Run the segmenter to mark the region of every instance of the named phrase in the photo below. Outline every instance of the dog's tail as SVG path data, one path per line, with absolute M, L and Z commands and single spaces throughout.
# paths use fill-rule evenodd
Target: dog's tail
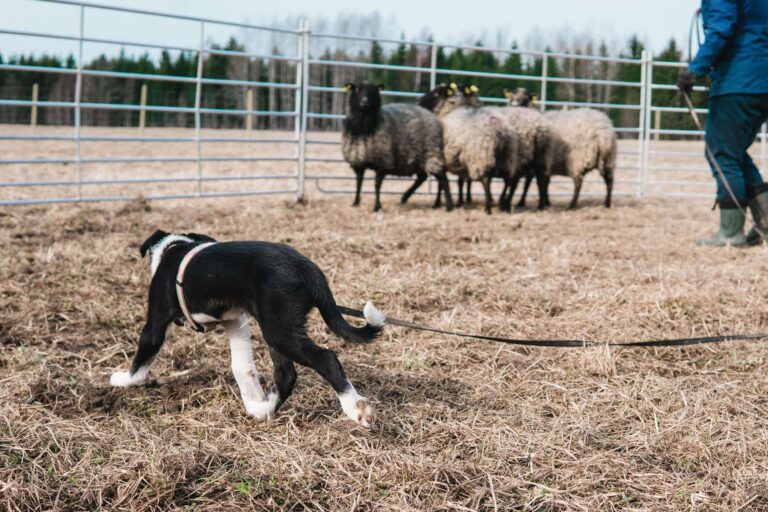
M 374 340 L 382 331 L 386 321 L 385 315 L 381 312 L 369 301 L 365 306 L 363 311 L 367 324 L 362 327 L 354 327 L 346 321 L 339 310 L 324 274 L 314 263 L 307 261 L 302 270 L 302 277 L 322 317 L 331 330 L 347 342 L 356 343 L 368 343 Z

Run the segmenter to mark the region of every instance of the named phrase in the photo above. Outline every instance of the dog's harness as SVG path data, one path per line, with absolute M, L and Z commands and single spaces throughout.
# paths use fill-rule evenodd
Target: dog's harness
M 183 285 L 184 274 L 188 265 L 194 257 L 208 247 L 215 244 L 215 242 L 208 242 L 199 245 L 190 250 L 184 257 L 181 262 L 178 269 L 175 283 L 177 296 L 180 307 L 188 326 L 196 332 L 206 332 L 206 327 L 193 319 L 186 302 Z

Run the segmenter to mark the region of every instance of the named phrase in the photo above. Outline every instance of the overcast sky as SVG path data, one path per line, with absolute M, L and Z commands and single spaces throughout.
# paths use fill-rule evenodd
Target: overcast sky
M 553 44 L 558 36 L 590 32 L 598 39 L 605 39 L 613 49 L 618 44 L 623 50 L 625 41 L 633 34 L 637 34 L 657 52 L 673 36 L 685 47 L 691 15 L 699 4 L 699 0 L 470 0 L 462 2 L 447 1 L 399 0 L 372 1 L 352 0 L 90 0 L 94 3 L 261 24 L 273 24 L 292 16 L 335 18 L 339 14 L 368 14 L 377 10 L 382 16 L 384 28 L 397 27 L 414 39 L 432 33 L 438 41 L 461 42 L 485 34 L 487 43 L 492 45 L 500 32 L 509 40 L 516 40 L 523 46 L 535 39 L 546 44 Z M 86 36 L 191 46 L 199 39 L 199 29 L 192 23 L 152 20 L 142 16 L 128 16 L 89 9 L 86 15 Z M 77 34 L 78 8 L 31 0 L 3 0 L 3 15 L 0 19 L 0 29 L 28 30 L 71 35 Z M 0 35 L 0 53 L 43 52 L 67 53 L 76 49 L 73 43 L 44 41 L 36 38 Z M 233 31 L 229 27 L 207 27 L 207 39 L 223 42 Z M 89 47 L 87 53 L 110 52 L 108 47 Z

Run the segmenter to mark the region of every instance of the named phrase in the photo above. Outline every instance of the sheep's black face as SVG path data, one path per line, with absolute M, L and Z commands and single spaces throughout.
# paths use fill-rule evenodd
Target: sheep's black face
M 370 114 L 378 112 L 381 107 L 381 96 L 380 91 L 383 86 L 365 82 L 359 85 L 351 84 L 344 86 L 348 93 L 348 101 L 349 107 L 352 112 L 357 112 L 365 114 Z
M 419 100 L 418 105 L 430 111 L 435 112 L 440 103 L 442 103 L 453 92 L 449 85 L 441 84 L 423 95 Z
M 533 101 L 533 95 L 526 88 L 520 87 L 513 90 L 509 89 L 504 89 L 505 96 L 509 101 L 509 105 L 512 106 L 529 107 Z

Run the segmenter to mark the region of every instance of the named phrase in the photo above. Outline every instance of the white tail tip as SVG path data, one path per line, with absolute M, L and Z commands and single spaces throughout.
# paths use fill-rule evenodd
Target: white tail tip
M 383 327 L 386 322 L 386 316 L 379 310 L 375 307 L 371 301 L 368 301 L 365 306 L 363 312 L 365 318 L 367 323 L 375 327 Z

